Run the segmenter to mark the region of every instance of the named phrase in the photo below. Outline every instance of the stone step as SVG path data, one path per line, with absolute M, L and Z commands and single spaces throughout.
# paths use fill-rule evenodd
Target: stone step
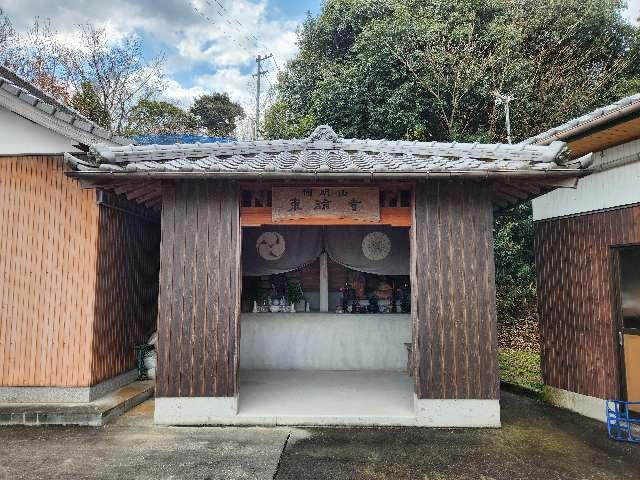
M 153 396 L 154 392 L 154 381 L 137 381 L 116 390 L 92 402 L 84 403 L 0 403 L 0 425 L 68 425 L 101 426 Z

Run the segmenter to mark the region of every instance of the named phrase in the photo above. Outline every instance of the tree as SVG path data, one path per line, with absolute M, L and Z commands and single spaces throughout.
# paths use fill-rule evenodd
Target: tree
M 287 136 L 323 123 L 330 124 L 345 136 L 403 138 L 425 140 L 467 140 L 506 141 L 503 112 L 495 106 L 492 91 L 497 90 L 516 96 L 512 110 L 513 133 L 516 138 L 524 138 L 586 110 L 614 100 L 638 86 L 638 32 L 620 16 L 621 1 L 613 0 L 522 1 L 510 0 L 328 0 L 317 17 L 307 19 L 299 34 L 300 51 L 279 77 L 277 102 L 267 116 L 266 129 L 267 136 Z M 282 115 L 289 120 L 284 125 Z
M 91 24 L 85 24 L 80 27 L 81 48 L 67 59 L 68 75 L 75 89 L 79 89 L 84 82 L 91 82 L 112 122 L 111 129 L 119 134 L 125 131 L 131 109 L 141 101 L 150 99 L 158 95 L 164 88 L 164 60 L 161 56 L 148 62 L 144 60 L 143 47 L 139 37 L 132 35 L 124 38 L 117 45 L 111 45 L 106 38 L 105 29 Z
M 79 43 L 72 48 L 62 43 L 50 21 L 36 18 L 30 28 L 22 34 L 16 34 L 8 17 L 0 12 L 0 62 L 60 101 L 66 103 L 76 95 L 83 108 L 91 108 L 91 114 L 96 114 L 100 124 L 117 133 L 123 133 L 127 127 L 128 117 L 131 110 L 139 101 L 154 98 L 164 89 L 164 59 L 159 57 L 146 61 L 140 38 L 134 35 L 127 36 L 115 45 L 109 42 L 104 28 L 89 24 L 79 25 L 78 30 Z M 91 94 L 91 107 L 80 98 Z M 99 101 L 100 107 L 95 103 L 94 93 Z
M 92 83 L 88 81 L 83 81 L 80 86 L 80 89 L 74 93 L 71 99 L 71 106 L 77 111 L 96 123 L 103 128 L 107 129 L 111 126 L 111 121 L 109 113 L 102 103 Z
M 0 64 L 10 69 L 15 70 L 20 63 L 20 59 L 19 50 L 16 45 L 17 34 L 9 18 L 0 7 Z
M 140 101 L 130 112 L 126 135 L 155 134 L 168 134 L 191 133 L 196 132 L 198 125 L 198 119 L 193 115 L 185 111 L 180 107 L 165 101 L 145 100 Z
M 9 18 L 0 12 L 0 63 L 35 85 L 58 100 L 65 103 L 69 101 L 69 87 L 66 60 L 69 56 L 68 49 L 56 40 L 57 34 L 50 21 L 36 18 L 28 29 L 23 34 L 18 34 L 13 27 Z
M 200 125 L 206 127 L 210 135 L 222 137 L 230 136 L 236 130 L 236 122 L 245 116 L 244 110 L 238 103 L 231 101 L 227 93 L 216 93 L 209 95 L 203 95 L 195 99 L 194 103 L 189 112 L 199 118 Z
M 326 0 L 318 16 L 308 18 L 299 32 L 299 52 L 279 76 L 276 101 L 265 116 L 265 133 L 270 138 L 305 137 L 317 124 L 329 124 L 345 137 L 459 141 L 506 142 L 503 111 L 495 105 L 493 90 L 516 96 L 510 107 L 513 137 L 521 140 L 587 111 L 640 90 L 639 31 L 621 17 L 621 0 Z M 498 310 L 502 321 L 535 314 L 535 273 L 533 263 L 531 205 L 522 205 L 502 214 L 495 223 Z

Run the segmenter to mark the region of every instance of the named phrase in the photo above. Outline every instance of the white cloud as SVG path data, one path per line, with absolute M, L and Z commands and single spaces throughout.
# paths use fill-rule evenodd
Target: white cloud
M 193 86 L 186 88 L 174 79 L 167 80 L 167 88 L 163 96 L 168 99 L 175 101 L 183 105 L 188 105 L 196 97 L 205 93 L 220 92 L 224 92 L 228 93 L 231 99 L 242 104 L 247 104 L 253 100 L 253 92 L 251 83 L 251 75 L 245 75 L 237 68 L 225 68 L 217 69 L 213 74 L 205 74 L 195 77 Z
M 149 51 L 158 52 L 166 51 L 168 81 L 165 96 L 187 105 L 195 96 L 212 91 L 226 91 L 235 100 L 244 104 L 249 102 L 252 96 L 250 71 L 254 69 L 257 54 L 273 53 L 281 66 L 297 52 L 295 31 L 304 12 L 300 12 L 300 20 L 276 20 L 267 18 L 271 0 L 165 0 L 160 2 L 152 0 L 113 0 L 109 1 L 61 0 L 46 3 L 39 0 L 3 0 L 3 8 L 19 31 L 27 29 L 35 17 L 50 18 L 60 40 L 71 46 L 78 46 L 77 25 L 89 22 L 105 27 L 110 42 L 114 44 L 132 32 L 142 36 Z M 275 70 L 271 64 L 271 81 L 275 78 Z M 192 73 L 204 71 L 209 72 L 205 74 Z M 220 9 L 218 1 L 225 7 Z
M 640 12 L 640 0 L 627 0 L 627 9 L 624 15 L 629 21 L 635 24 L 639 24 Z
M 195 97 L 199 96 L 207 92 L 200 86 L 185 87 L 175 80 L 173 79 L 168 79 L 163 97 L 167 100 L 177 103 L 185 108 L 190 105 Z

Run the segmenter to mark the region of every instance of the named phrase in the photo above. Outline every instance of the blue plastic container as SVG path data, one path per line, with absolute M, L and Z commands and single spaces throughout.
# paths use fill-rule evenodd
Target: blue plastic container
M 609 438 L 615 440 L 636 443 L 640 443 L 640 412 L 630 411 L 629 406 L 637 406 L 640 411 L 640 402 L 629 402 L 617 400 L 606 400 L 606 415 L 608 434 Z

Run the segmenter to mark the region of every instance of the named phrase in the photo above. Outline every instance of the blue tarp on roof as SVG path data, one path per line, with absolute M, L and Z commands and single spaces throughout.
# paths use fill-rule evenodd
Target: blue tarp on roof
M 237 140 L 232 137 L 213 137 L 204 135 L 188 134 L 156 134 L 152 135 L 139 135 L 132 137 L 136 145 L 161 145 L 184 144 L 207 143 L 227 143 L 235 141 Z

